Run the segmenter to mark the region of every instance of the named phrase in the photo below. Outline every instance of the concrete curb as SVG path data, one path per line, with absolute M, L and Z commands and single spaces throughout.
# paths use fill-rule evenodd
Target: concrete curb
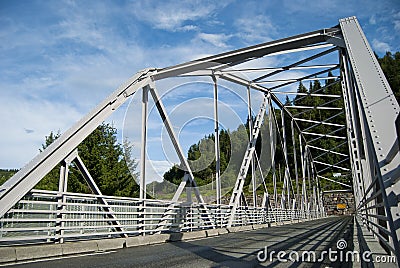
M 210 229 L 206 230 L 207 237 L 218 236 L 219 234 L 218 229 Z
M 227 229 L 225 228 L 218 228 L 220 229 L 216 229 L 218 230 L 218 234 L 220 235 L 227 234 L 229 233 Z
M 240 226 L 239 232 L 240 231 L 248 231 L 253 230 L 253 226 L 251 225 L 243 225 L 245 226 Z
M 148 242 L 149 245 L 155 244 L 166 243 L 170 236 L 170 234 L 154 234 L 156 235 L 152 235 L 146 236 L 145 235 L 144 240 Z
M 240 231 L 240 226 L 236 226 L 234 227 L 228 227 L 226 228 L 229 233 L 234 233 Z
M 268 224 L 256 224 L 254 225 L 253 226 L 253 230 L 256 230 L 270 227 L 270 225 Z
M 97 241 L 81 241 L 77 242 L 69 242 L 61 244 L 62 250 L 62 254 L 60 255 L 69 255 L 74 254 L 89 253 L 98 251 L 98 246 Z
M 126 238 L 126 247 L 133 247 L 145 245 L 148 245 L 149 243 L 148 238 L 147 240 L 146 236 L 136 236 L 134 237 L 130 237 Z
M 115 239 L 110 239 L 98 240 L 97 242 L 98 250 L 100 251 L 104 251 L 116 249 L 120 249 L 126 247 L 126 239 L 124 238 L 113 238 Z
M 186 240 L 202 238 L 206 238 L 207 236 L 207 234 L 205 230 L 200 230 L 202 231 L 185 232 L 179 233 L 171 233 L 169 239 L 166 241 L 171 242 L 182 241 Z
M 34 259 L 46 258 L 50 257 L 61 256 L 62 254 L 62 248 L 60 244 L 45 244 L 47 245 L 33 246 L 15 247 L 16 256 L 16 260 L 19 261 Z
M 146 245 L 158 244 L 165 243 L 169 240 L 170 236 L 170 234 L 155 234 L 153 235 L 143 236 L 129 237 L 125 239 L 126 243 L 125 246 L 128 247 L 132 247 Z
M 16 249 L 12 247 L 0 247 L 0 263 L 13 262 L 14 262 L 17 260 Z

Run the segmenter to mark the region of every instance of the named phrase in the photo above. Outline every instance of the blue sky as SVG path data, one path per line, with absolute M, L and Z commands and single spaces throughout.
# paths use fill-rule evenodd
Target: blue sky
M 19 1 L 0 0 L 0 110 L 3 129 L 0 140 L 0 168 L 20 168 L 36 155 L 46 135 L 51 131 L 65 131 L 132 75 L 145 67 L 165 67 L 201 57 L 306 32 L 336 26 L 340 18 L 356 15 L 373 49 L 381 56 L 387 51 L 400 51 L 400 2 L 396 0 L 338 1 L 323 0 L 317 1 L 272 0 L 268 1 L 157 1 Z M 121 130 L 127 104 L 108 120 Z M 184 144 L 185 149 L 193 141 L 204 134 L 198 133 Z M 168 163 L 161 159 L 154 159 L 160 162 L 160 171 L 168 167 Z

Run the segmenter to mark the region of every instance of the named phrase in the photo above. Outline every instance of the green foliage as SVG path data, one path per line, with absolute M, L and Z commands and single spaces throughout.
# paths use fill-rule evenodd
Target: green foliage
M 137 195 L 138 191 L 138 187 L 132 175 L 136 176 L 135 172 L 137 164 L 135 160 L 131 158 L 131 153 L 132 147 L 128 141 L 124 141 L 124 145 L 119 144 L 116 137 L 117 129 L 108 124 L 103 123 L 94 130 L 78 147 L 79 156 L 80 156 L 91 175 L 103 194 L 107 195 L 124 196 L 128 196 L 133 197 Z M 90 190 L 79 171 L 72 162 L 69 168 L 68 181 L 68 191 L 86 193 L 90 193 Z M 59 165 L 43 178 L 36 188 L 50 190 L 57 190 L 58 186 L 60 165 Z M 61 135 L 59 133 L 55 134 L 52 132 L 46 138 L 45 142 L 42 147 L 45 149 Z M 127 163 L 124 156 L 124 150 L 125 148 L 126 158 L 130 158 Z M 130 169 L 133 173 L 131 175 Z
M 237 178 L 249 140 L 249 123 L 252 119 L 254 124 L 255 118 L 250 119 L 248 118 L 246 124 L 239 125 L 237 129 L 232 131 L 228 130 L 222 130 L 219 132 L 220 150 L 220 165 L 221 183 L 222 191 L 225 193 L 232 190 Z M 216 167 L 214 142 L 215 138 L 214 134 L 210 134 L 201 139 L 198 143 L 192 145 L 188 151 L 188 156 L 189 164 L 193 172 L 196 183 L 200 186 L 212 183 L 215 179 Z M 270 141 L 269 126 L 267 116 L 264 116 L 264 123 L 261 128 L 261 134 L 258 139 L 256 145 L 256 150 L 257 158 L 262 162 L 266 162 L 271 161 L 270 154 L 271 150 L 270 147 L 271 143 Z M 179 184 L 185 172 L 176 165 L 164 174 L 164 180 L 177 184 Z M 248 170 L 245 182 L 245 190 L 246 194 L 251 194 L 248 190 L 251 179 L 251 169 Z M 260 168 L 256 168 L 259 176 L 259 169 L 262 169 L 265 176 L 268 176 L 269 165 L 262 165 Z M 215 192 L 210 193 L 211 195 Z
M 42 149 L 39 149 L 40 153 L 41 152 L 45 149 L 58 138 L 62 135 L 61 134 L 59 130 L 55 134 L 52 130 L 49 135 L 50 136 L 45 136 L 45 142 L 46 143 L 42 144 Z
M 382 58 L 377 58 L 396 98 L 400 102 L 400 51 L 393 54 L 389 52 Z M 297 92 L 300 93 L 321 93 L 331 95 L 342 95 L 342 91 L 341 84 L 334 79 L 332 73 L 328 72 L 328 78 L 323 85 L 318 81 L 310 82 L 308 90 L 300 81 Z M 343 98 L 321 97 L 312 97 L 309 95 L 299 94 L 291 101 L 286 97 L 286 105 L 306 106 L 312 107 L 322 105 L 329 102 L 329 107 L 344 107 Z M 345 124 L 345 113 L 340 114 L 336 111 L 328 110 L 319 110 L 315 109 L 304 112 L 304 109 L 291 109 L 292 114 L 302 113 L 302 118 L 317 121 L 322 121 L 330 118 L 329 123 L 338 124 Z M 322 148 L 331 149 L 339 153 L 348 154 L 348 147 L 346 143 L 344 146 L 337 147 L 344 141 L 336 139 L 319 139 L 311 145 Z M 311 128 L 311 132 L 318 133 L 331 133 L 337 136 L 347 136 L 346 130 L 336 131 L 337 127 L 320 124 Z M 289 169 L 291 172 L 291 178 L 295 177 L 294 157 L 292 141 L 291 135 L 286 135 L 289 164 Z M 333 154 L 324 154 L 324 162 L 333 165 L 344 158 Z M 342 186 L 328 181 L 320 180 L 320 187 L 324 189 L 342 189 Z M 344 173 L 343 176 L 334 179 L 347 184 L 351 184 L 349 174 Z M 297 124 L 303 131 L 313 124 L 297 120 Z M 279 154 L 279 148 L 277 148 L 277 156 L 275 160 L 277 165 L 285 161 Z M 333 169 L 327 169 L 323 175 L 324 177 L 333 178 Z M 290 118 L 285 119 L 285 130 L 291 129 L 290 122 Z M 340 164 L 341 166 L 350 168 L 350 163 L 347 161 Z M 295 136 L 295 142 L 298 147 L 298 133 Z M 277 113 L 277 121 L 280 121 L 280 113 Z M 300 158 L 300 153 L 297 149 L 297 158 Z M 301 174 L 301 169 L 298 165 L 298 174 Z M 317 168 L 325 168 L 325 166 L 317 166 Z
M 392 52 L 387 52 L 384 57 L 380 58 L 378 56 L 378 60 L 383 71 L 385 75 L 398 102 L 400 102 L 400 52 L 396 52 L 395 54 L 390 53 Z
M 14 175 L 14 174 L 19 171 L 16 169 L 0 169 L 0 185 L 1 185 Z
M 180 184 L 184 175 L 184 171 L 177 165 L 175 165 L 169 169 L 165 174 L 164 172 L 164 178 L 165 180 L 175 184 L 178 185 Z
M 232 179 L 236 179 L 237 174 L 235 171 L 239 169 L 241 162 L 241 158 L 231 158 L 231 156 L 241 155 L 242 156 L 247 146 L 248 140 L 248 133 L 245 125 L 240 125 L 237 130 L 231 132 L 223 129 L 219 132 L 220 152 L 220 173 L 225 176 L 222 182 L 222 187 L 232 181 Z M 214 142 L 215 138 L 214 133 L 206 136 L 197 143 L 189 147 L 188 155 L 189 164 L 194 176 L 196 182 L 199 186 L 211 183 L 215 178 L 216 167 Z M 175 184 L 179 184 L 185 172 L 179 166 L 175 165 L 164 174 L 164 179 Z M 227 169 L 229 164 L 229 171 Z
M 37 189 L 48 190 L 58 190 L 59 174 L 61 165 L 59 164 L 54 168 L 45 176 L 43 178 L 36 186 L 35 188 Z M 60 131 L 56 132 L 58 133 L 50 132 L 49 136 L 45 136 L 45 142 L 39 150 L 41 152 L 44 150 L 52 143 L 58 138 L 61 136 Z

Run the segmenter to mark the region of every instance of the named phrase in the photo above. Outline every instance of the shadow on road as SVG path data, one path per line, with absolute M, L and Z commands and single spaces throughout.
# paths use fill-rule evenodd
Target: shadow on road
M 203 242 L 208 240 L 196 240 L 188 242 L 181 241 L 170 243 L 172 245 L 215 264 L 210 267 L 307 267 L 321 267 L 321 265 L 332 267 L 351 267 L 351 263 L 332 263 L 326 258 L 320 258 L 320 252 L 336 246 L 336 241 L 344 236 L 346 226 L 348 228 L 352 218 L 350 217 L 339 217 L 324 223 L 319 222 L 315 227 L 294 225 L 294 226 L 287 225 L 257 230 L 248 232 L 228 234 L 218 237 L 213 238 L 212 246 L 208 245 Z M 293 262 L 289 260 L 285 263 L 278 260 L 275 254 L 271 259 L 267 258 L 265 262 L 261 262 L 257 259 L 257 255 L 260 251 L 264 250 L 264 246 L 268 246 L 268 252 L 276 251 L 274 252 L 284 251 L 288 253 L 292 251 L 296 251 L 300 253 L 306 250 L 316 252 L 316 258 L 317 262 Z M 261 247 L 250 246 L 254 244 Z M 264 254 L 259 255 L 264 257 Z

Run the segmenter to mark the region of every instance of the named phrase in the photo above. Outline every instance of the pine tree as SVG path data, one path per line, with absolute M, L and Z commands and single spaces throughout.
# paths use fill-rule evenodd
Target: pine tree
M 135 160 L 131 158 L 131 153 L 132 147 L 126 139 L 123 145 L 119 144 L 116 137 L 117 131 L 113 126 L 103 123 L 94 130 L 78 147 L 78 153 L 91 175 L 103 194 L 108 195 L 135 197 L 138 192 L 138 186 L 135 182 L 134 177 L 137 164 Z M 72 163 L 69 169 L 68 180 L 68 191 L 75 192 L 90 193 L 89 187 L 84 181 L 80 173 L 73 163 Z M 37 189 L 58 190 L 59 171 L 60 165 L 58 165 L 44 177 L 36 187 Z M 61 135 L 59 133 L 55 134 L 52 131 L 41 148 L 45 149 Z
M 398 102 L 400 102 L 400 52 L 396 52 L 394 55 L 390 52 L 387 52 L 384 57 L 380 58 L 378 56 L 378 60 L 392 90 Z
M 59 164 L 54 168 L 45 176 L 42 179 L 36 186 L 35 188 L 39 189 L 48 190 L 58 190 L 59 176 L 60 169 L 61 165 Z M 45 137 L 45 142 L 39 150 L 41 152 L 45 149 L 58 138 L 61 136 L 60 131 L 56 132 L 55 134 L 52 130 L 49 135 Z

